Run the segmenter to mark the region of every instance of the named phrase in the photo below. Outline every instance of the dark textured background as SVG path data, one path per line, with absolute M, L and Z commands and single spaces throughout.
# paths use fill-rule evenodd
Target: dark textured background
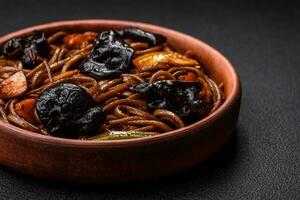
M 233 64 L 240 75 L 243 91 L 241 112 L 235 136 L 231 140 L 222 150 L 206 162 L 186 172 L 156 181 L 140 184 L 127 184 L 123 187 L 111 186 L 106 188 L 75 186 L 40 181 L 16 173 L 0 166 L 0 199 L 75 199 L 79 198 L 98 199 L 300 199 L 300 153 L 299 148 L 300 110 L 300 77 L 300 6 L 290 1 L 286 2 L 271 1 L 259 2 L 250 1 L 236 2 L 227 1 L 222 4 L 212 2 L 164 1 L 121 1 L 116 0 L 96 1 L 81 0 L 75 1 L 37 1 L 29 0 L 23 1 L 1 0 L 0 15 L 0 35 L 28 26 L 58 20 L 88 18 L 104 18 L 134 20 L 157 24 L 178 30 L 202 39 L 222 52 Z

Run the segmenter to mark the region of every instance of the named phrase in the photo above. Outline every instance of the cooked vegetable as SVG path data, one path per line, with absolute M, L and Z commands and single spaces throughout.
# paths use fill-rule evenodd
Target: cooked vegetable
M 21 60 L 23 65 L 28 68 L 32 68 L 36 66 L 49 56 L 49 49 L 50 51 L 49 45 L 46 38 L 45 37 L 44 33 L 39 31 L 36 31 L 34 35 L 26 38 L 23 41 L 23 55 L 21 56 Z
M 3 81 L 0 85 L 0 99 L 6 99 L 16 97 L 18 97 L 25 93 L 25 92 L 27 89 L 27 81 L 25 76 L 23 72 L 22 71 L 18 71 L 20 72 L 17 72 L 8 78 Z
M 34 67 L 43 61 L 43 59 L 47 58 L 49 56 L 50 48 L 46 38 L 45 37 L 44 33 L 40 31 L 35 31 L 33 35 L 25 38 L 14 38 L 5 43 L 2 49 L 2 54 L 6 57 L 12 59 L 20 59 L 22 63 L 25 67 L 30 69 Z
M 153 136 L 160 134 L 156 132 L 149 132 L 131 131 L 107 131 L 107 132 L 91 137 L 88 138 L 88 140 L 111 140 L 128 139 L 139 138 Z
M 66 47 L 70 49 L 78 49 L 86 47 L 87 45 L 92 43 L 94 41 L 98 34 L 94 32 L 86 32 L 82 33 L 78 33 L 70 34 L 63 38 L 63 41 Z
M 137 85 L 131 88 L 131 90 L 137 92 L 142 93 L 147 102 L 150 109 L 163 108 L 171 111 L 182 117 L 192 116 L 196 114 L 201 115 L 206 115 L 209 111 L 211 109 L 211 105 L 200 98 L 200 94 L 202 87 L 199 83 L 195 82 L 188 82 L 168 80 L 164 80 L 151 83 L 145 83 Z
M 149 67 L 159 65 L 173 65 L 178 66 L 176 65 L 183 66 L 188 66 L 199 65 L 197 61 L 193 59 L 188 58 L 182 55 L 175 52 L 152 52 L 154 53 L 149 53 L 138 57 L 133 60 L 133 65 L 139 69 L 141 69 L 145 67 Z
M 97 106 L 95 102 L 89 94 L 82 88 L 76 85 L 72 84 L 65 83 L 49 89 L 42 93 L 42 95 L 38 97 L 36 105 L 36 110 L 40 120 L 44 126 L 49 132 L 51 134 L 63 136 L 65 133 L 67 137 L 78 137 L 79 135 L 86 134 L 91 135 L 96 133 L 100 126 L 104 123 L 106 116 L 101 107 Z
M 36 101 L 36 99 L 32 98 L 27 98 L 29 99 L 25 99 L 15 104 L 15 111 L 17 114 L 17 115 L 21 117 L 27 121 L 33 124 L 37 123 L 36 122 L 34 114 L 35 105 Z
M 198 81 L 198 79 L 197 75 L 193 72 L 189 72 L 185 75 L 183 75 L 179 76 L 179 80 L 186 81 L 194 82 Z
M 152 45 L 153 46 L 160 45 L 166 42 L 166 38 L 163 36 L 162 35 L 149 32 L 146 32 L 140 29 L 131 27 L 132 28 L 126 28 L 118 31 L 118 34 L 123 38 L 128 38 L 138 41 L 146 42 Z
M 101 33 L 97 39 L 96 39 L 94 48 L 91 54 L 82 64 L 80 72 L 91 76 L 99 80 L 117 77 L 130 68 L 131 61 L 134 53 L 134 50 L 125 43 L 118 35 L 115 31 L 111 30 L 107 31 Z
M 22 52 L 22 48 L 21 39 L 19 38 L 13 38 L 4 44 L 1 49 L 1 53 L 6 57 L 10 59 L 18 59 L 20 56 Z

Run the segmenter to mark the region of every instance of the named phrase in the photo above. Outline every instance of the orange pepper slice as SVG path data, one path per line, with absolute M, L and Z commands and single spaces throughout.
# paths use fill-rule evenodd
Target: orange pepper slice
M 32 98 L 28 98 L 30 99 L 25 99 L 15 104 L 15 112 L 21 117 L 27 121 L 31 123 L 35 124 L 36 122 L 34 115 L 34 110 L 36 102 L 36 99 Z
M 97 33 L 95 32 L 87 32 L 83 33 L 77 33 L 71 34 L 63 38 L 63 41 L 66 47 L 70 49 L 79 49 L 84 47 L 88 45 L 94 41 L 97 35 Z
M 163 64 L 161 65 L 168 64 L 180 66 L 188 66 L 199 65 L 199 63 L 195 60 L 187 57 L 175 52 L 165 52 L 161 51 L 163 52 L 154 52 L 145 54 L 138 57 L 133 60 L 133 65 L 139 69 L 140 69 L 144 67 L 149 67 L 154 66 L 158 64 Z

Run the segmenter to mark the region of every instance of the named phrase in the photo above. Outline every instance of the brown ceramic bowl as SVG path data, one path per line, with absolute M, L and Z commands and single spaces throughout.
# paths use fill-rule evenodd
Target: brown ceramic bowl
M 78 21 L 65 21 L 46 24 L 28 28 L 2 36 L 0 40 L 0 45 L 11 38 L 28 35 L 34 30 L 42 30 L 49 33 L 61 30 L 78 31 L 100 31 L 106 29 L 118 29 L 130 26 L 140 27 L 145 30 L 162 34 L 168 38 L 168 43 L 177 50 L 183 52 L 187 50 L 192 50 L 208 72 L 210 77 L 218 83 L 223 83 L 226 99 L 222 106 L 209 116 L 189 126 L 153 137 L 112 141 L 85 141 L 59 138 L 41 135 L 16 127 L 0 120 L 0 164 L 29 175 L 46 179 L 65 181 L 72 181 L 84 183 L 103 183 L 150 179 L 177 172 L 190 168 L 210 156 L 223 146 L 234 130 L 239 112 L 241 95 L 239 78 L 231 64 L 218 52 L 203 42 L 197 39 L 176 31 L 153 25 L 135 22 L 108 20 L 80 20 Z

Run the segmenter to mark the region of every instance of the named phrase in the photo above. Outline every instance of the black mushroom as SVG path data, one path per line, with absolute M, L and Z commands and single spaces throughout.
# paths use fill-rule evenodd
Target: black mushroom
M 10 59 L 20 59 L 25 68 L 31 69 L 40 63 L 43 59 L 48 57 L 50 50 L 50 48 L 46 38 L 44 32 L 38 31 L 34 31 L 34 35 L 23 38 L 14 38 L 6 42 L 3 46 L 1 50 L 2 55 Z
M 134 55 L 134 50 L 129 45 L 124 42 L 117 32 L 111 30 L 109 31 L 105 31 L 100 34 L 96 39 L 94 43 L 94 47 L 90 55 L 82 64 L 80 69 L 81 73 L 86 74 L 95 78 L 98 80 L 117 77 L 130 68 L 133 55 Z
M 50 52 L 50 48 L 47 40 L 45 36 L 44 32 L 39 31 L 35 31 L 33 35 L 24 39 L 23 40 L 23 54 L 21 58 L 21 61 L 23 65 L 29 68 L 32 68 L 39 64 L 43 59 L 47 58 Z
M 126 28 L 118 31 L 118 34 L 123 38 L 130 38 L 136 41 L 148 42 L 149 44 L 153 46 L 160 45 L 166 42 L 166 38 L 162 35 L 149 32 L 146 32 L 140 29 L 132 27 L 128 28 Z
M 18 59 L 21 55 L 23 51 L 22 42 L 21 43 L 22 39 L 20 38 L 14 38 L 12 39 L 11 39 L 4 44 L 1 49 L 1 54 L 5 56 L 6 58 L 13 59 Z
M 80 135 L 91 135 L 96 134 L 100 126 L 105 122 L 106 116 L 102 108 L 97 106 L 96 103 L 90 95 L 81 87 L 74 84 L 65 83 L 51 88 L 45 91 L 39 96 L 37 100 L 36 107 L 37 114 L 41 122 L 48 132 L 53 135 L 74 138 Z
M 127 28 L 116 31 L 112 30 L 105 31 L 100 34 L 95 40 L 93 49 L 90 55 L 82 64 L 80 68 L 81 73 L 83 73 L 93 77 L 99 80 L 110 78 L 114 78 L 120 76 L 124 72 L 130 69 L 132 60 L 134 53 L 134 49 L 129 46 L 124 40 L 126 38 L 130 38 L 136 41 L 140 41 L 147 42 L 153 46 L 159 45 L 166 42 L 166 38 L 161 35 L 143 31 L 143 30 L 136 28 Z
M 132 87 L 131 90 L 136 92 L 141 93 L 146 100 L 149 108 L 150 109 L 162 108 L 173 112 L 181 117 L 193 117 L 196 115 L 204 116 L 208 114 L 212 107 L 211 103 L 207 102 L 200 98 L 200 92 L 202 88 L 201 84 L 197 82 L 191 82 L 168 80 L 163 80 L 152 83 L 145 83 L 137 85 Z

